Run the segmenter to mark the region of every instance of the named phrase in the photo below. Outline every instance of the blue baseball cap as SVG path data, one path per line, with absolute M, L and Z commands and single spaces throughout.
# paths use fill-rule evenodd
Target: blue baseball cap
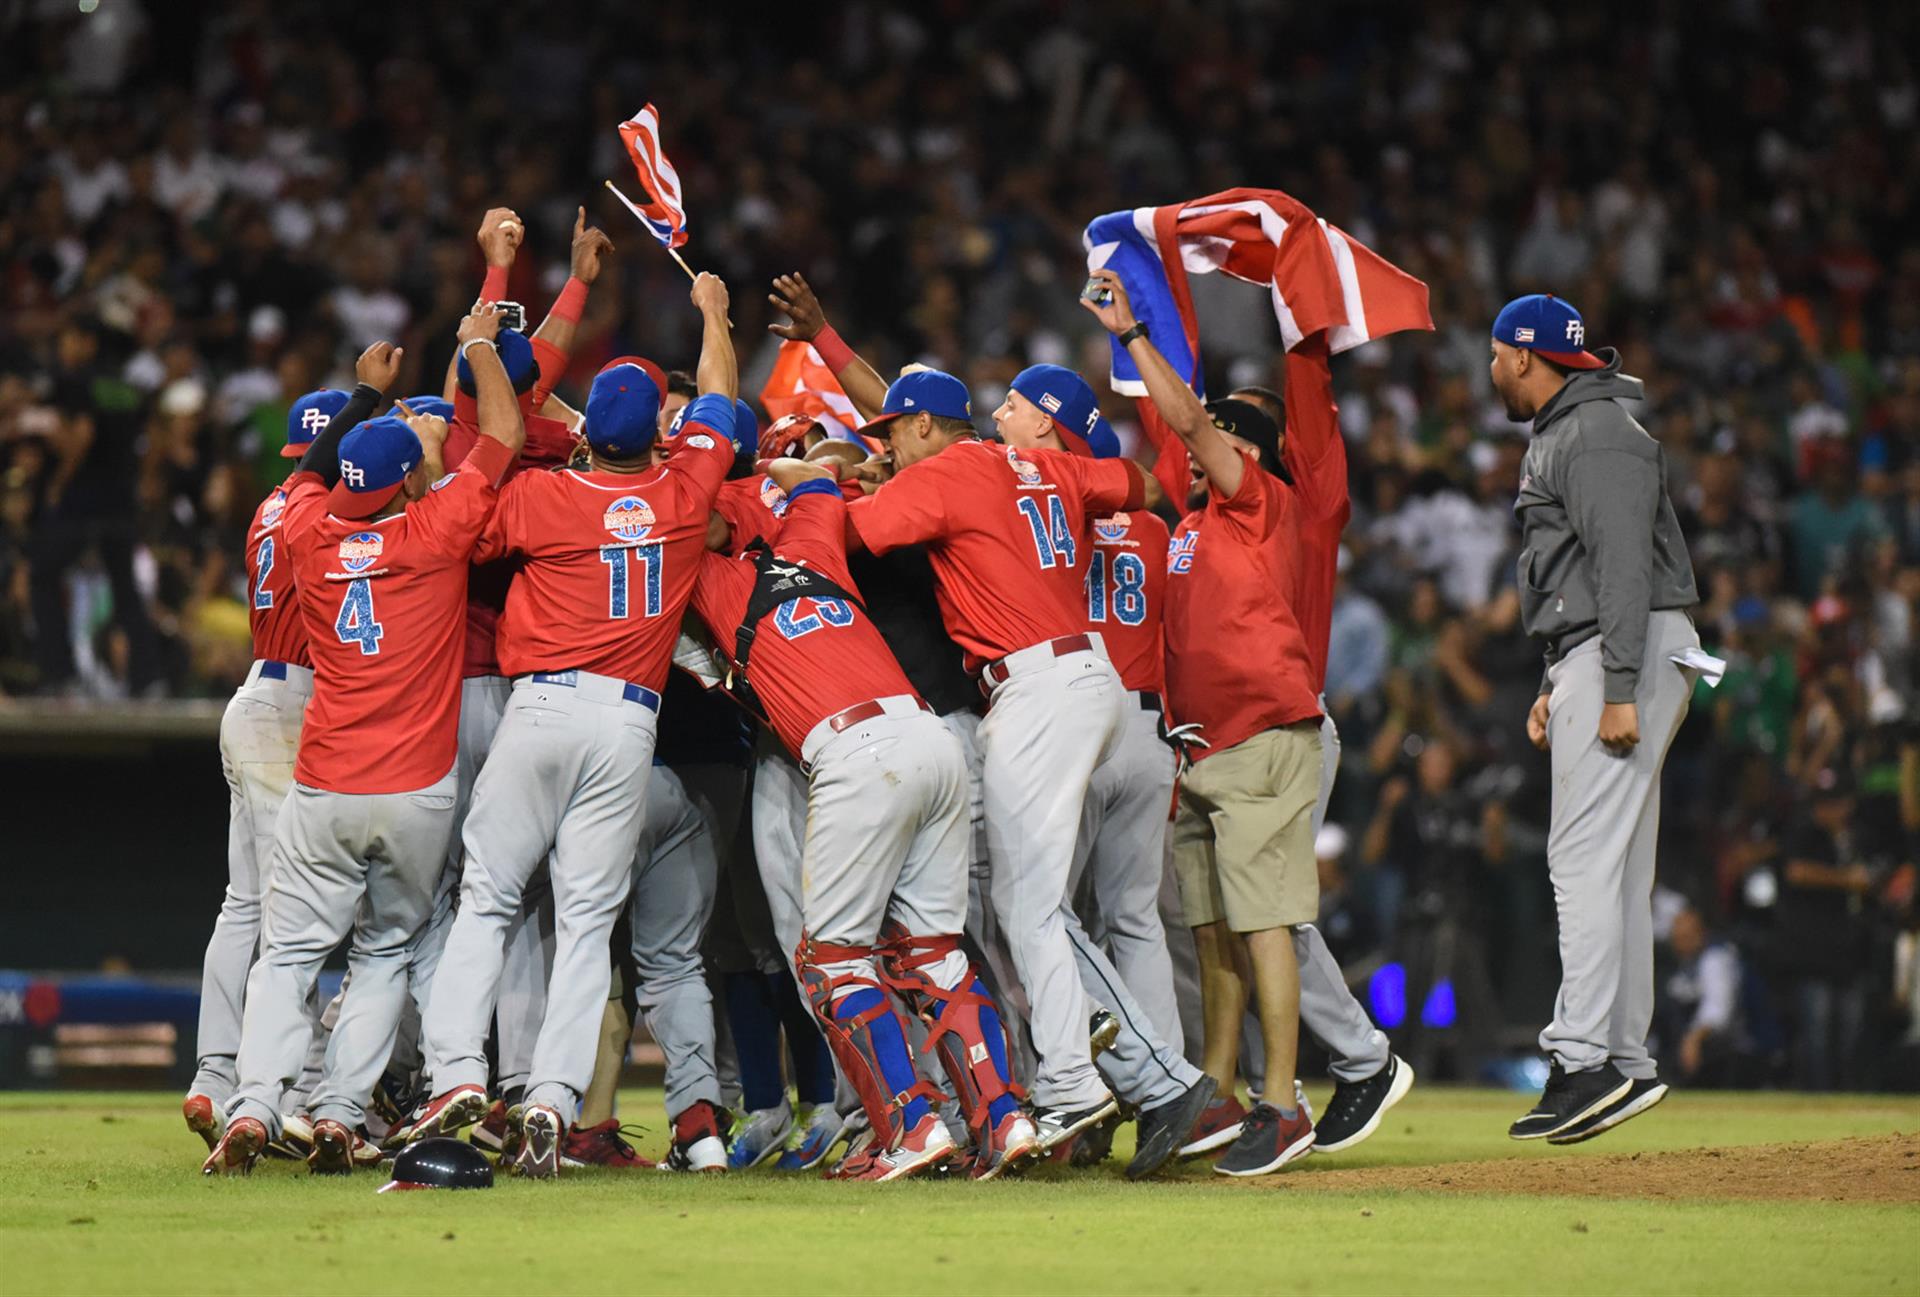
M 898 377 L 888 388 L 881 413 L 857 431 L 883 437 L 888 435 L 885 424 L 902 415 L 924 412 L 937 417 L 967 421 L 972 419 L 970 397 L 966 385 L 953 375 L 938 370 L 921 370 Z
M 411 469 L 423 459 L 423 448 L 415 432 L 399 417 L 388 415 L 362 422 L 346 434 L 340 444 L 340 479 L 329 495 L 329 511 L 339 517 L 355 519 L 368 517 L 383 508 L 392 498 Z
M 617 459 L 633 459 L 650 449 L 657 431 L 660 391 L 650 374 L 631 362 L 604 369 L 593 381 L 586 407 L 586 440 L 593 451 Z
M 1074 371 L 1055 364 L 1036 364 L 1020 372 L 1009 385 L 1012 389 L 1052 418 L 1065 446 L 1074 453 L 1097 458 L 1113 458 L 1120 454 L 1119 440 L 1108 422 L 1100 413 L 1096 396 L 1090 385 Z
M 435 393 L 404 398 L 400 403 L 404 404 L 417 415 L 438 417 L 450 421 L 454 418 L 454 408 L 451 402 Z
M 503 328 L 498 331 L 495 342 L 503 366 L 517 394 L 523 394 L 532 388 L 538 371 L 530 341 L 518 331 Z M 473 373 L 463 351 L 458 358 L 456 368 L 458 384 L 461 391 L 470 397 L 476 394 Z
M 1530 350 L 1562 366 L 1579 369 L 1601 369 L 1607 363 L 1585 349 L 1585 326 L 1582 316 L 1572 305 L 1550 294 L 1530 294 L 1515 299 L 1502 308 L 1493 325 L 1491 337 L 1510 346 Z
M 348 402 L 350 394 L 336 389 L 320 389 L 301 396 L 295 401 L 289 411 L 287 423 L 287 441 L 280 454 L 286 458 L 300 458 L 315 439 Z
M 736 452 L 747 446 L 757 447 L 760 433 L 760 426 L 758 417 L 750 404 L 743 399 L 736 398 L 734 403 L 735 409 L 735 417 L 732 433 L 732 440 Z

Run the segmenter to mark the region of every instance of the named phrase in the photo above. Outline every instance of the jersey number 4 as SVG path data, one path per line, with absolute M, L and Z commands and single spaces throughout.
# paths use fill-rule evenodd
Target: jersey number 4
M 640 577 L 644 591 L 644 617 L 656 617 L 661 614 L 662 592 L 661 564 L 662 550 L 659 542 L 639 545 L 612 545 L 600 547 L 600 560 L 609 567 L 609 615 L 611 619 L 627 619 L 630 614 L 630 566 L 636 558 L 643 570 Z
M 1062 564 L 1070 568 L 1075 565 L 1076 553 L 1075 538 L 1063 503 L 1057 495 L 1044 495 L 1044 505 L 1034 495 L 1020 495 L 1017 505 L 1029 524 L 1042 570 L 1050 569 Z
M 1106 623 L 1110 610 L 1114 620 L 1125 626 L 1137 626 L 1144 622 L 1147 610 L 1145 563 L 1139 556 L 1131 553 L 1112 554 L 1110 567 L 1107 552 L 1097 549 L 1093 552 L 1086 579 L 1089 621 L 1096 623 Z
M 341 644 L 357 643 L 363 655 L 374 655 L 380 653 L 380 642 L 384 634 L 383 627 L 376 619 L 370 581 L 365 578 L 349 581 L 334 627 Z

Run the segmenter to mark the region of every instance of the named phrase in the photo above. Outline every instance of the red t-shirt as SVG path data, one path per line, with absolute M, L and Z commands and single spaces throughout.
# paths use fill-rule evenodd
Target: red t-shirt
M 512 556 L 522 560 L 508 592 L 498 636 L 499 661 L 504 675 L 577 669 L 662 689 L 681 620 L 705 544 L 713 498 L 735 458 L 729 439 L 705 425 L 689 423 L 666 463 L 635 474 L 572 470 L 522 474 L 507 484 L 474 554 L 481 562 Z
M 469 581 L 463 677 L 498 676 L 501 672 L 496 651 L 497 627 L 513 571 L 512 563 L 477 564 Z M 508 471 L 508 480 L 523 470 L 554 468 L 570 461 L 575 443 L 570 427 L 554 419 L 522 413 L 527 437 L 521 454 Z M 442 457 L 449 471 L 461 463 L 479 439 L 473 400 L 461 394 L 456 401 L 456 419 L 450 423 Z
M 849 505 L 848 522 L 862 544 L 877 555 L 916 542 L 927 544 L 946 630 L 965 652 L 969 671 L 1023 648 L 1086 631 L 1084 574 L 1090 558 L 1090 518 L 1141 506 L 1145 483 L 1137 467 L 1122 459 L 1096 460 L 1048 449 L 1023 450 L 965 439 L 904 470 L 873 494 Z
M 1292 605 L 1311 663 L 1311 683 L 1316 695 L 1324 689 L 1340 540 L 1351 515 L 1346 451 L 1333 395 L 1325 332 L 1321 332 L 1297 345 L 1286 357 L 1287 427 L 1281 458 L 1293 480 L 1293 499 L 1298 530 L 1295 588 Z
M 254 658 L 286 662 L 311 668 L 307 630 L 299 612 L 293 561 L 286 552 L 282 526 L 289 494 L 286 483 L 271 491 L 257 509 L 249 529 L 245 552 L 250 624 Z
M 750 655 L 748 681 L 763 706 L 772 727 L 796 758 L 807 735 L 822 720 L 867 700 L 895 695 L 918 696 L 878 630 L 860 609 L 844 601 L 801 598 L 787 601 L 759 621 Z M 846 502 L 837 492 L 806 491 L 788 503 L 776 550 L 778 558 L 810 567 L 858 597 L 845 556 Z M 752 559 L 708 553 L 702 563 L 692 605 L 730 661 L 758 572 Z
M 756 536 L 777 547 L 782 524 L 788 509 L 787 495 L 765 473 L 724 482 L 716 496 L 714 509 L 728 525 L 730 534 L 725 553 L 738 555 Z
M 1203 760 L 1264 730 L 1319 716 L 1311 659 L 1287 597 L 1298 586 L 1297 520 L 1292 491 L 1249 459 L 1238 492 L 1227 498 L 1213 490 L 1204 509 L 1187 515 L 1176 529 L 1169 555 L 1165 621 L 1170 709 L 1177 723 L 1198 723 L 1211 746 L 1199 750 Z
M 1135 510 L 1097 519 L 1093 525 L 1091 560 L 1085 577 L 1088 627 L 1102 634 L 1112 662 L 1126 689 L 1165 694 L 1165 643 L 1163 623 L 1169 532 L 1165 522 L 1147 510 Z
M 326 512 L 328 490 L 314 473 L 297 473 L 290 479 L 281 532 L 294 561 L 300 606 L 314 660 L 315 691 L 307 709 L 295 771 L 298 781 L 314 788 L 357 794 L 408 792 L 433 785 L 453 767 L 458 719 L 462 615 L 474 542 L 495 505 L 498 482 L 512 458 L 505 444 L 489 439 L 401 514 L 377 521 L 340 519 Z

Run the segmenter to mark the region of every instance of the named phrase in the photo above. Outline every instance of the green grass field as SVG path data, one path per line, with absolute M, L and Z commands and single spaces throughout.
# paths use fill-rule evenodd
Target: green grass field
M 1873 1097 L 1681 1095 L 1603 1139 L 1569 1150 L 1506 1141 L 1503 1128 L 1526 1104 L 1513 1094 L 1419 1087 L 1365 1146 L 1338 1157 L 1310 1157 L 1270 1183 L 1229 1181 L 1194 1163 L 1154 1183 L 1126 1183 L 1114 1162 L 1093 1170 L 1045 1169 L 1017 1182 L 848 1185 L 761 1172 L 704 1178 L 657 1173 L 570 1173 L 558 1184 L 502 1181 L 492 1192 L 375 1194 L 385 1172 L 317 1180 L 295 1163 L 267 1163 L 248 1180 L 202 1180 L 200 1144 L 181 1127 L 173 1097 L 155 1094 L 0 1094 L 0 1293 L 568 1293 L 1175 1292 L 1920 1293 L 1920 1163 L 1909 1194 L 1896 1173 L 1894 1202 L 1574 1196 L 1602 1170 L 1617 1178 L 1665 1150 L 1813 1142 L 1920 1130 L 1920 1101 Z M 1391 1170 L 1502 1159 L 1550 1160 L 1527 1171 L 1567 1185 L 1567 1194 L 1465 1194 L 1394 1187 Z M 659 1093 L 637 1090 L 622 1097 L 627 1119 L 655 1126 L 640 1150 L 660 1154 Z M 1377 1167 L 1365 1189 L 1346 1187 L 1338 1171 Z

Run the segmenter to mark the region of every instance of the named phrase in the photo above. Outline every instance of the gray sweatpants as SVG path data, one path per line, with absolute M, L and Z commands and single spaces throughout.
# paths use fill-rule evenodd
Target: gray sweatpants
M 1573 648 L 1548 670 L 1552 688 L 1548 728 L 1553 784 L 1547 856 L 1558 916 L 1562 978 L 1553 1020 L 1539 1037 L 1540 1046 L 1570 1071 L 1589 1070 L 1611 1060 L 1627 1078 L 1652 1079 L 1658 1070 L 1645 1045 L 1654 1007 L 1653 945 L 1651 903 L 1660 812 L 1660 776 L 1666 753 L 1686 714 L 1697 672 L 1671 662 L 1671 656 L 1700 644 L 1691 620 L 1679 611 L 1656 611 L 1650 615 L 1636 698 L 1639 742 L 1627 756 L 1613 755 L 1596 737 L 1605 695 L 1599 638 Z
M 637 1004 L 665 1057 L 665 1108 L 670 1120 L 702 1099 L 719 1106 L 722 1094 L 715 1067 L 715 1015 L 700 946 L 713 910 L 718 879 L 718 861 L 709 824 L 672 768 L 655 767 L 647 792 L 647 805 L 636 861 L 630 915 Z
M 247 983 L 247 1007 L 239 1057 L 240 1084 L 228 1108 L 228 1117 L 255 1116 L 277 1138 L 283 1093 L 298 1074 L 313 1032 L 307 1009 L 321 965 L 350 931 L 349 988 L 326 1049 L 322 1075 L 308 1105 L 315 1119 L 332 1118 L 354 1129 L 391 1054 L 405 1001 L 412 948 L 430 913 L 435 883 L 444 860 L 454 803 L 452 771 L 431 786 L 409 793 L 362 795 L 332 793 L 296 783 L 279 816 L 265 917 L 267 944 Z
M 236 1087 L 246 981 L 261 947 L 263 903 L 271 880 L 268 872 L 278 815 L 290 787 L 305 706 L 313 691 L 311 670 L 285 665 L 283 680 L 261 675 L 263 664 L 258 661 L 224 710 L 220 730 L 221 764 L 229 791 L 228 885 L 204 957 L 197 1038 L 198 1068 L 190 1090 L 224 1107 Z
M 610 982 L 609 937 L 618 909 L 628 899 L 655 739 L 656 712 L 624 697 L 625 682 L 585 672 L 566 672 L 562 682 L 517 678 L 507 710 L 479 778 L 463 835 L 464 859 L 461 897 L 423 1024 L 427 1063 L 436 1091 L 487 1083 L 484 1041 L 500 988 L 508 927 L 521 912 L 528 881 L 550 851 L 555 921 L 555 950 L 546 1006 L 528 1080 L 526 1103 L 550 1106 L 570 1121 L 591 1076 Z

